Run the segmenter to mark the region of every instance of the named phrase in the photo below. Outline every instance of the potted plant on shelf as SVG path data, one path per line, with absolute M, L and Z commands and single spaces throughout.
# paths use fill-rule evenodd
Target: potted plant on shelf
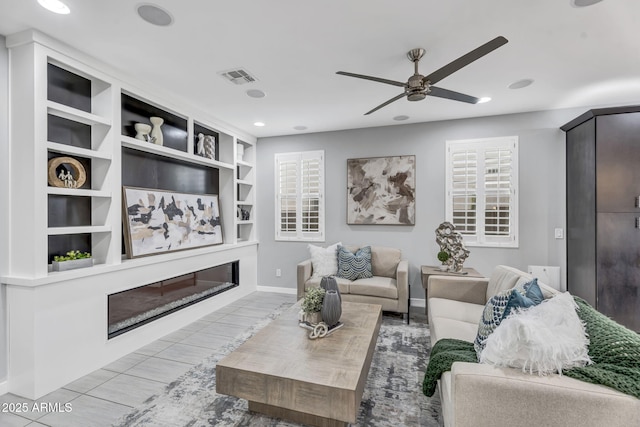
M 81 252 L 77 250 L 72 250 L 63 255 L 55 255 L 52 263 L 52 267 L 53 271 L 65 271 L 73 269 L 88 267 L 93 266 L 93 260 L 89 252 Z
M 321 322 L 321 312 L 324 298 L 326 291 L 321 288 L 312 288 L 307 291 L 302 304 L 302 309 L 304 313 L 304 321 L 305 321 L 311 324 L 316 324 Z
M 448 267 L 445 263 L 449 260 L 450 256 L 446 251 L 440 250 L 437 255 L 438 260 L 443 264 L 439 267 L 441 271 L 445 271 L 449 268 Z

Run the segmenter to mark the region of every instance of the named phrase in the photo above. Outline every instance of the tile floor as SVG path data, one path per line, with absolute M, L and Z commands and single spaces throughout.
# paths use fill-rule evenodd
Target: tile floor
M 42 426 L 59 427 L 89 427 L 111 426 L 116 420 L 153 396 L 162 392 L 167 384 L 174 380 L 205 359 L 223 345 L 229 342 L 260 319 L 285 302 L 295 303 L 295 295 L 255 292 L 196 321 L 126 356 L 35 401 L 28 400 L 11 394 L 0 396 L 0 427 Z M 70 403 L 70 412 L 63 405 Z M 50 403 L 55 407 L 39 406 Z M 24 408 L 29 410 L 17 412 Z

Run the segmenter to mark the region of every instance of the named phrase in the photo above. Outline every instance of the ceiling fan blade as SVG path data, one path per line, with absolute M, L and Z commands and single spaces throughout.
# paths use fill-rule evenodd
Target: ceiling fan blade
M 486 55 L 496 49 L 509 42 L 506 38 L 500 36 L 471 51 L 432 73 L 424 78 L 423 81 L 428 81 L 432 84 L 434 84 L 464 67 Z
M 374 81 L 401 87 L 405 87 L 406 83 L 391 80 L 370 76 L 352 73 L 342 71 L 338 71 L 336 74 L 348 76 L 363 79 Z
M 479 99 L 475 97 L 453 91 L 437 87 L 431 86 L 428 95 L 453 100 L 474 104 L 478 103 Z
M 406 95 L 407 94 L 403 93 L 399 95 L 398 95 L 379 105 L 373 109 L 364 114 L 364 115 L 368 115 L 384 107 L 389 104 L 398 100 Z

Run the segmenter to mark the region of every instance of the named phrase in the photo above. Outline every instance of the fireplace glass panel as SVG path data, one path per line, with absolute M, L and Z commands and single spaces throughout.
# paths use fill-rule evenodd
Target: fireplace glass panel
M 108 337 L 112 338 L 149 322 L 233 288 L 239 285 L 239 261 L 226 264 L 148 284 L 132 289 L 108 295 Z

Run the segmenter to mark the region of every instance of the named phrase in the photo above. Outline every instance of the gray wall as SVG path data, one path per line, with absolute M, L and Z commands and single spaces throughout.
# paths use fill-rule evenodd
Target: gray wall
M 5 37 L 0 36 L 0 192 L 3 196 L 3 200 L 6 200 L 9 176 L 9 165 L 8 161 L 9 157 L 8 112 L 9 103 L 8 98 L 8 51 L 5 46 Z M 6 380 L 8 367 L 7 354 L 6 288 L 4 285 L 0 285 L 0 382 Z M 0 240 L 0 274 L 5 274 L 7 267 L 6 261 L 8 256 L 8 249 L 9 239 L 5 237 Z M 3 233 L 9 230 L 8 219 L 6 213 L 6 209 L 0 209 L 0 229 Z
M 520 236 L 518 249 L 470 248 L 471 253 L 465 264 L 488 276 L 497 264 L 506 264 L 525 270 L 530 265 L 561 266 L 562 287 L 566 289 L 564 276 L 566 264 L 565 240 L 554 239 L 554 227 L 565 227 L 565 151 L 564 134 L 558 127 L 582 113 L 586 109 L 572 109 L 383 127 L 278 137 L 262 138 L 257 142 L 257 191 L 259 252 L 258 259 L 258 285 L 265 286 L 296 288 L 296 264 L 308 257 L 307 242 L 276 242 L 274 238 L 274 153 L 325 149 L 326 235 L 325 245 L 340 241 L 346 244 L 366 244 L 399 247 L 410 264 L 411 298 L 424 298 L 419 271 L 420 265 L 437 265 L 437 249 L 434 230 L 445 218 L 445 140 L 451 140 L 515 135 L 519 136 L 519 204 Z M 414 154 L 416 158 L 416 226 L 355 226 L 346 224 L 346 160 L 350 158 Z M 282 277 L 276 277 L 275 269 L 282 269 Z

